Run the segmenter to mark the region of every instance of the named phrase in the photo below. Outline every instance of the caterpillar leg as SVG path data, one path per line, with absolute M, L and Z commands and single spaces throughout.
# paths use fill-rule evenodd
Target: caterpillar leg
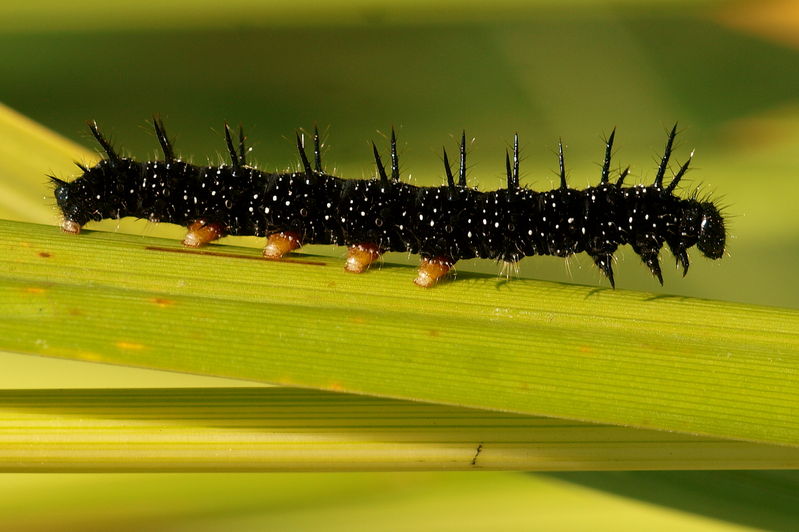
M 663 280 L 658 258 L 659 250 L 645 249 L 636 250 L 634 245 L 634 251 L 640 255 L 642 261 L 648 268 L 652 274 L 659 282 L 663 286 Z
M 612 253 L 601 253 L 597 254 L 590 254 L 595 263 L 602 273 L 604 273 L 610 283 L 611 287 L 615 289 L 615 283 L 613 269 L 612 270 L 613 257 Z
M 263 257 L 270 259 L 280 259 L 288 253 L 299 248 L 302 244 L 299 235 L 289 232 L 282 232 L 269 235 L 266 245 L 263 251 Z
M 80 233 L 81 225 L 74 221 L 66 219 L 64 219 L 61 224 L 61 229 L 63 232 L 76 235 Z
M 372 263 L 376 261 L 381 256 L 382 252 L 378 245 L 370 243 L 364 243 L 349 247 L 345 266 L 345 270 L 352 273 L 362 273 L 368 269 Z
M 438 257 L 434 259 L 422 259 L 420 265 L 417 276 L 413 283 L 424 288 L 429 288 L 433 286 L 451 270 L 455 262 L 444 257 Z
M 686 276 L 689 266 L 689 258 L 686 249 L 682 248 L 680 245 L 675 243 L 676 244 L 668 244 L 676 260 L 678 267 L 681 266 L 683 270 L 683 276 Z
M 203 220 L 198 220 L 188 226 L 188 231 L 182 243 L 188 247 L 201 247 L 212 241 L 216 240 L 224 236 L 224 226 L 220 224 Z

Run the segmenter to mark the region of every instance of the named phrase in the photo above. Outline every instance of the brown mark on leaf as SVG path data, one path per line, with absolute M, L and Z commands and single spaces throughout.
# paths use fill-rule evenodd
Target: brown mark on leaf
M 115 344 L 119 349 L 132 350 L 141 350 L 145 348 L 143 344 L 132 342 L 123 341 L 119 341 Z
M 175 301 L 169 299 L 156 297 L 157 298 L 151 298 L 150 301 L 151 302 L 162 308 L 171 306 L 175 304 Z
M 439 337 L 441 334 L 440 330 L 432 329 L 427 333 L 432 337 Z
M 231 258 L 264 261 L 274 261 L 289 264 L 298 264 L 318 266 L 327 266 L 322 262 L 280 258 L 282 259 L 272 259 L 261 256 L 255 256 L 240 254 L 216 252 L 207 250 L 189 249 L 182 249 L 153 246 L 145 246 L 144 249 L 150 251 L 157 251 L 164 252 L 202 255 Z
M 50 253 L 41 251 L 43 252 L 39 252 L 38 255 L 43 258 L 48 258 L 52 256 Z
M 471 464 L 472 466 L 476 466 L 477 460 L 481 452 L 483 447 L 483 443 L 479 443 L 476 449 L 476 451 L 472 459 Z
M 46 293 L 47 292 L 46 288 L 30 286 L 32 287 L 26 287 L 23 292 L 30 293 L 34 293 L 38 294 L 42 293 Z
M 331 391 L 338 392 L 346 391 L 344 387 L 341 383 L 337 382 L 332 382 L 328 384 L 327 389 Z

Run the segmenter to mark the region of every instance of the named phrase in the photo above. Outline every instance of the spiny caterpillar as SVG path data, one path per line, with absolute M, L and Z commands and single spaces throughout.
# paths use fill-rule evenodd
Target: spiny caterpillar
M 446 275 L 458 260 L 478 257 L 514 263 L 529 255 L 553 255 L 563 257 L 586 251 L 614 288 L 613 255 L 618 247 L 629 243 L 659 282 L 663 282 L 658 256 L 665 242 L 686 274 L 689 266 L 688 249 L 695 245 L 707 258 L 718 259 L 724 254 L 726 235 L 724 219 L 712 201 L 676 197 L 673 192 L 690 165 L 690 157 L 664 187 L 677 127 L 671 128 L 653 185 L 623 186 L 629 167 L 611 183 L 611 155 L 616 130 L 607 138 L 599 185 L 580 190 L 567 187 L 562 143 L 558 148 L 560 187 L 542 193 L 520 186 L 518 134 L 514 138 L 512 155 L 506 150 L 507 187 L 496 191 L 481 191 L 466 185 L 466 133 L 461 136 L 458 180 L 454 175 L 445 149 L 443 155 L 447 185 L 427 188 L 400 182 L 396 137 L 392 129 L 389 176 L 376 146 L 372 143 L 377 175 L 370 179 L 344 179 L 325 173 L 322 165 L 318 130 L 314 131 L 314 166 L 309 161 L 302 137 L 297 133 L 297 145 L 302 168 L 299 172 L 267 173 L 247 164 L 244 132 L 240 129 L 237 146 L 226 123 L 225 134 L 231 163 L 216 167 L 192 165 L 177 158 L 160 119 L 152 120 L 165 160 L 140 162 L 119 155 L 93 122 L 88 126 L 107 156 L 91 169 L 77 163 L 84 175 L 69 183 L 53 177 L 56 201 L 63 215 L 62 231 L 77 234 L 87 221 L 130 216 L 186 226 L 189 230 L 182 244 L 196 248 L 227 235 L 250 235 L 268 238 L 262 255 L 275 260 L 305 244 L 348 245 L 345 270 L 361 274 L 386 251 L 418 253 L 422 259 L 415 284 L 429 288 Z

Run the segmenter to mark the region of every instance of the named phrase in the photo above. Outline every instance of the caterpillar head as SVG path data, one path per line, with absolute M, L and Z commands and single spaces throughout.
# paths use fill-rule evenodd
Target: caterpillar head
M 725 249 L 726 236 L 726 232 L 724 220 L 716 206 L 711 202 L 701 202 L 700 207 L 699 230 L 697 248 L 707 257 L 713 259 L 718 259 L 722 257 Z
M 70 183 L 51 177 L 52 180 L 55 185 L 54 194 L 58 207 L 62 215 L 62 222 L 61 227 L 65 232 L 74 233 L 80 232 L 80 227 L 88 221 L 88 219 L 83 208 L 85 201 L 81 201 L 79 197 L 81 192 L 78 188 L 80 184 L 76 186 Z
M 70 183 L 51 176 L 51 180 L 54 185 L 54 196 L 63 219 L 61 227 L 65 232 L 78 233 L 81 226 L 93 219 L 98 220 L 103 218 L 103 199 L 105 192 L 102 183 L 104 179 L 104 164 L 101 163 L 90 169 L 78 165 L 85 172 L 82 176 Z

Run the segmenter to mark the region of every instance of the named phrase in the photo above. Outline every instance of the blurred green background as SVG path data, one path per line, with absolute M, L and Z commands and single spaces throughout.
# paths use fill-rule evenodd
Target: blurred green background
M 580 187 L 598 181 L 604 136 L 617 126 L 616 165 L 631 165 L 635 180 L 651 182 L 668 127 L 679 120 L 677 161 L 696 149 L 695 165 L 682 186 L 682 195 L 700 186 L 727 207 L 730 256 L 713 263 L 694 254 L 690 274 L 683 280 L 674 268 L 664 268 L 665 288 L 658 286 L 630 249 L 620 255 L 616 278 L 618 287 L 798 308 L 799 217 L 795 214 L 799 185 L 799 9 L 792 1 L 549 1 L 339 2 L 233 0 L 223 3 L 196 0 L 167 2 L 7 2 L 0 6 L 0 99 L 11 107 L 94 150 L 84 122 L 95 118 L 120 147 L 139 158 L 155 157 L 157 142 L 146 121 L 155 113 L 163 117 L 180 153 L 198 163 L 221 161 L 223 120 L 244 124 L 259 166 L 275 170 L 296 166 L 293 130 L 318 124 L 326 136 L 325 160 L 342 176 L 360 178 L 372 175 L 371 139 L 386 147 L 385 131 L 398 128 L 403 176 L 421 185 L 442 183 L 441 146 L 454 150 L 461 129 L 471 138 L 470 181 L 485 189 L 502 186 L 504 152 L 516 130 L 521 135 L 523 183 L 538 190 L 551 188 L 556 179 L 556 139 L 564 139 L 570 183 Z M 410 530 L 574 529 L 590 524 L 594 529 L 767 527 L 778 528 L 795 518 L 794 475 L 701 473 L 675 478 L 673 474 L 531 475 L 434 474 L 312 475 L 4 476 L 0 519 L 16 529 L 49 529 L 58 523 L 83 529 L 198 529 L 275 527 L 279 529 Z M 208 385 L 218 381 L 5 356 L 3 386 Z M 590 284 L 604 283 L 585 256 L 565 261 L 538 257 L 521 262 L 520 276 Z M 763 509 L 740 501 L 757 500 L 764 489 L 778 494 Z M 458 267 L 499 273 L 497 264 L 473 261 Z M 177 231 L 141 223 L 133 229 L 150 234 Z M 42 175 L 32 175 L 38 198 L 48 194 Z M 628 499 L 647 491 L 662 508 Z M 313 252 L 343 255 L 343 249 L 314 248 Z M 706 493 L 705 504 L 696 504 L 696 492 Z M 399 254 L 387 261 L 415 261 Z M 100 226 L 115 231 L 114 221 Z

